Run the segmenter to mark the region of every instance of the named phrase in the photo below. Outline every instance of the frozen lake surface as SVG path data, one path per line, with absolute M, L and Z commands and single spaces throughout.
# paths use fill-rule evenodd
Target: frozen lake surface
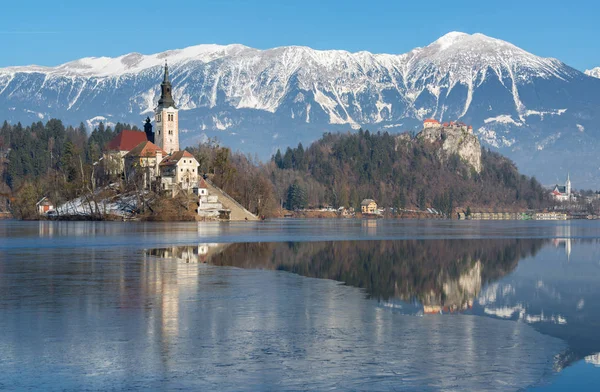
M 0 390 L 216 390 L 223 391 L 374 390 L 460 390 L 596 390 L 600 377 L 600 227 L 597 222 L 479 222 L 362 220 L 284 220 L 225 224 L 78 222 L 0 222 Z

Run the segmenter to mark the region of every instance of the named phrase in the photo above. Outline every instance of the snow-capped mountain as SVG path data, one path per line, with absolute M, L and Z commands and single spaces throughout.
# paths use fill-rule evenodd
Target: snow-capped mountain
M 419 129 L 422 119 L 431 117 L 441 120 L 460 120 L 472 124 L 484 143 L 513 157 L 525 172 L 536 175 L 549 184 L 570 170 L 576 184 L 595 180 L 600 161 L 590 146 L 596 146 L 600 116 L 600 80 L 586 75 L 555 59 L 537 57 L 509 43 L 479 34 L 454 33 L 447 34 L 428 46 L 398 55 L 315 50 L 305 47 L 287 47 L 259 50 L 240 45 L 202 45 L 150 55 L 134 53 L 114 58 L 85 58 L 55 67 L 26 66 L 0 69 L 0 118 L 26 122 L 57 117 L 70 124 L 126 121 L 140 124 L 157 103 L 164 62 L 168 60 L 174 87 L 174 96 L 180 108 L 180 125 L 184 130 L 182 142 L 194 143 L 206 136 L 218 136 L 224 143 L 267 158 L 275 148 L 315 140 L 325 131 L 344 131 L 361 127 L 376 130 L 402 131 Z M 576 160 L 588 152 L 595 162 L 586 161 L 583 168 Z M 541 162 L 551 157 L 553 163 Z
M 586 75 L 598 78 L 600 78 L 600 67 L 598 67 L 588 70 L 586 70 L 585 73 Z

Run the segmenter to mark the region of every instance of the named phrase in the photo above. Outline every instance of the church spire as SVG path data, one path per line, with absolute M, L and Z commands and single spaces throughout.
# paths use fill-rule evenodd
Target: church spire
M 165 60 L 164 75 L 163 83 L 170 83 L 169 79 L 169 75 L 168 68 L 167 60 Z
M 163 81 L 161 84 L 161 96 L 158 102 L 158 106 L 164 108 L 171 107 L 176 108 L 174 100 L 172 96 L 171 89 L 172 89 L 170 80 L 169 79 L 169 73 L 167 61 L 165 59 L 164 76 Z

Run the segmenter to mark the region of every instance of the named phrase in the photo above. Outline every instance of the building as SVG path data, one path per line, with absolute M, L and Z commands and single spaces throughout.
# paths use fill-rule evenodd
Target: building
M 141 176 L 143 180 L 143 187 L 148 188 L 157 178 L 160 174 L 160 165 L 165 155 L 167 155 L 165 151 L 153 143 L 148 141 L 144 141 L 138 145 L 124 156 L 125 178 L 129 181 L 133 180 L 137 176 Z
M 566 213 L 552 212 L 539 212 L 534 214 L 533 219 L 536 220 L 567 220 L 568 217 Z
M 566 182 L 564 186 L 559 185 L 555 185 L 551 193 L 553 198 L 558 201 L 569 201 L 573 198 L 571 186 L 570 175 L 568 174 Z
M 124 130 L 117 135 L 106 145 L 105 152 L 103 157 L 105 166 L 107 173 L 114 175 L 121 175 L 124 171 L 124 156 L 141 143 L 148 140 L 146 134 L 140 131 Z
M 194 188 L 198 187 L 198 170 L 199 164 L 192 154 L 187 151 L 177 151 L 172 154 L 164 158 L 160 164 L 161 189 L 166 190 L 170 190 L 175 191 L 180 189 L 185 190 L 191 190 Z
M 38 209 L 38 214 L 43 215 L 49 213 L 49 212 L 54 210 L 54 205 L 46 198 L 48 197 L 44 197 L 36 203 L 37 211 Z
M 432 128 L 439 127 L 441 126 L 440 122 L 434 119 L 426 119 L 423 124 L 423 127 L 426 128 Z
M 199 196 L 198 203 L 198 207 L 197 211 L 199 216 L 206 217 L 219 217 L 224 209 L 222 203 L 218 200 L 218 196 L 214 195 L 210 195 L 208 190 L 208 186 L 205 180 L 201 179 L 198 184 L 198 187 L 193 191 Z
M 376 214 L 378 213 L 377 204 L 373 199 L 364 199 L 361 203 L 361 212 L 364 214 Z
M 161 85 L 161 96 L 158 102 L 158 106 L 155 110 L 155 125 L 156 130 L 154 134 L 155 143 L 169 154 L 179 151 L 178 110 L 172 96 L 172 87 L 169 78 L 168 64 L 165 61 L 164 76 Z

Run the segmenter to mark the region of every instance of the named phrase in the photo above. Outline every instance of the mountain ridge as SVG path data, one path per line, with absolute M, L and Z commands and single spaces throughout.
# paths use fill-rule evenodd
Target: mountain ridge
M 72 123 L 86 122 L 91 127 L 98 123 L 137 122 L 152 112 L 158 98 L 158 87 L 165 59 L 169 62 L 174 88 L 173 93 L 179 107 L 183 143 L 192 144 L 215 135 L 232 147 L 267 157 L 278 147 L 316 140 L 323 132 L 363 128 L 393 132 L 419 129 L 421 121 L 430 117 L 440 120 L 459 120 L 472 124 L 485 145 L 501 151 L 512 158 L 530 174 L 539 174 L 544 180 L 553 177 L 545 165 L 538 165 L 526 151 L 550 151 L 567 143 L 571 149 L 596 140 L 600 132 L 595 125 L 600 118 L 600 81 L 572 68 L 556 59 L 538 57 L 508 42 L 478 34 L 451 32 L 430 44 L 402 54 L 374 54 L 366 51 L 316 50 L 303 46 L 289 46 L 260 50 L 241 45 L 199 45 L 147 55 L 131 53 L 113 58 L 104 57 L 84 58 L 53 67 L 28 66 L 0 68 L 0 114 L 10 121 L 34 121 L 56 117 Z M 570 160 L 562 159 L 552 170 L 570 170 Z M 590 180 L 593 176 L 590 166 L 581 177 Z

